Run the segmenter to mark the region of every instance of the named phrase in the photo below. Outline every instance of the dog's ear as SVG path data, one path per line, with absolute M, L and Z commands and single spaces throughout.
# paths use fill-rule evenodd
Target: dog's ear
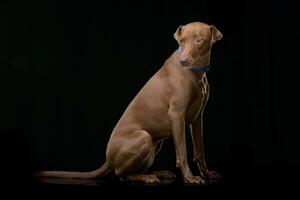
M 211 39 L 213 43 L 217 41 L 222 39 L 223 35 L 215 26 L 211 25 L 210 27 L 211 33 L 211 37 L 212 35 Z
M 181 24 L 177 29 L 175 33 L 174 32 L 174 37 L 177 41 L 179 44 L 180 42 L 182 29 L 183 27 Z

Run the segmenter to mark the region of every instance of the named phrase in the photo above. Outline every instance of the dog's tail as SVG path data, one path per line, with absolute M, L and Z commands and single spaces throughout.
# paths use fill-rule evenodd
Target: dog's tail
M 101 166 L 101 167 L 95 170 L 88 172 L 83 172 L 65 171 L 41 171 L 36 173 L 35 176 L 39 178 L 42 177 L 64 178 L 77 179 L 95 179 L 99 177 L 101 177 L 107 174 L 112 170 L 109 165 L 107 161 Z

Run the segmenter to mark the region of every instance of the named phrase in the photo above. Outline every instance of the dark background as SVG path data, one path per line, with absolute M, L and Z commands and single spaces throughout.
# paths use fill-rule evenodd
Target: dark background
M 257 174 L 256 178 L 268 172 L 267 178 L 285 176 L 291 179 L 299 176 L 300 161 L 298 120 L 299 116 L 298 97 L 299 40 L 298 17 L 299 0 L 273 1 L 269 0 L 253 1 L 238 0 L 222 1 L 213 0 L 181 1 L 162 0 L 157 2 L 97 1 L 64 2 L 60 1 L 14 1 L 1 4 L 1 43 L 4 50 L 1 54 L 0 81 L 1 96 L 0 101 L 1 153 L 4 160 L 1 166 L 10 172 L 16 171 L 21 175 L 43 169 L 76 170 L 93 170 L 105 161 L 105 148 L 112 130 L 128 104 L 146 82 L 162 65 L 165 60 L 178 46 L 172 35 L 179 25 L 195 21 L 200 21 L 214 25 L 223 33 L 224 38 L 215 44 L 212 53 L 212 68 L 208 73 L 211 90 L 210 99 L 206 108 L 204 121 L 205 153 L 208 166 L 217 170 L 229 180 Z M 175 155 L 171 139 L 166 144 L 157 158 L 154 168 L 175 169 Z M 189 155 L 192 159 L 192 146 L 189 138 L 188 143 Z M 193 172 L 197 171 L 194 165 L 190 162 Z

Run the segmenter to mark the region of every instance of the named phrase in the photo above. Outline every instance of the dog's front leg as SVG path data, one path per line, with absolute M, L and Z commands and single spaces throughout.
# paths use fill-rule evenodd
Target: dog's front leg
M 185 136 L 185 120 L 183 115 L 179 113 L 175 112 L 169 112 L 170 122 L 171 120 L 172 126 L 172 134 L 174 142 L 176 153 L 176 166 L 180 169 L 183 176 L 184 181 L 187 183 L 198 183 L 196 184 L 202 183 L 203 185 L 204 181 L 198 176 L 193 176 L 188 165 L 187 158 L 187 154 Z
M 220 176 L 214 171 L 208 170 L 206 164 L 204 156 L 204 151 L 203 132 L 203 120 L 202 113 L 200 113 L 196 120 L 190 125 L 190 130 L 191 132 L 194 149 L 194 160 L 197 164 L 200 171 L 201 175 L 207 178 L 209 182 L 210 181 L 213 181 L 219 179 Z

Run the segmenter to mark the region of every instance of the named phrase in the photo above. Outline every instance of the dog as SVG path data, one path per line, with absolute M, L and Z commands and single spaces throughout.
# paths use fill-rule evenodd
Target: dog
M 179 26 L 174 34 L 174 38 L 178 41 L 179 47 L 165 62 L 163 65 L 144 86 L 130 103 L 113 130 L 107 145 L 106 154 L 106 162 L 99 168 L 90 172 L 46 171 L 38 172 L 36 176 L 87 179 L 92 179 L 100 177 L 113 170 L 118 177 L 126 177 L 130 180 L 151 183 L 159 182 L 161 178 L 168 177 L 175 177 L 174 174 L 168 171 L 159 171 L 148 174 L 145 173 L 153 163 L 156 156 L 166 138 L 173 138 L 176 154 L 176 166 L 180 171 L 185 183 L 198 184 L 203 184 L 209 180 L 215 180 L 219 179 L 219 175 L 215 172 L 207 169 L 204 157 L 203 136 L 203 112 L 209 97 L 209 86 L 206 73 L 209 70 L 212 45 L 223 37 L 222 33 L 214 26 L 199 22 L 193 22 L 188 24 Z M 200 176 L 194 176 L 189 167 L 187 160 L 187 154 L 185 128 L 186 124 L 190 126 L 194 152 L 194 161 L 196 162 L 200 172 Z

